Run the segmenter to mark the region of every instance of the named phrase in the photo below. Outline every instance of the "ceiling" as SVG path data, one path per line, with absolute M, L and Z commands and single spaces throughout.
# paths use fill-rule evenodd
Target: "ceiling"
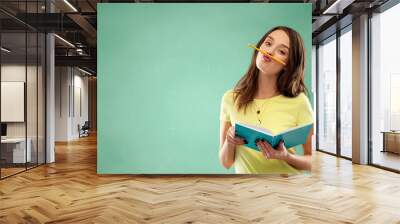
M 80 66 L 96 73 L 97 41 L 97 18 L 96 13 L 97 3 L 103 2 L 114 3 L 165 3 L 178 2 L 193 3 L 204 2 L 215 3 L 219 2 L 232 3 L 258 2 L 267 3 L 312 3 L 313 17 L 312 16 L 313 43 L 317 43 L 327 37 L 335 33 L 337 28 L 344 27 L 351 23 L 352 17 L 368 10 L 372 10 L 387 2 L 389 0 L 278 0 L 208 0 L 204 1 L 200 0 L 191 0 L 187 1 L 173 0 L 59 0 L 47 0 L 47 11 L 46 9 L 46 0 L 1 0 L 0 5 L 0 21 L 2 33 L 2 42 L 4 47 L 6 42 L 9 44 L 8 48 L 13 47 L 18 53 L 18 49 L 23 53 L 24 48 L 19 46 L 25 46 L 25 38 L 23 38 L 26 29 L 29 31 L 50 32 L 55 32 L 60 38 L 55 38 L 56 50 L 56 65 Z M 36 42 L 32 41 L 33 43 L 28 44 L 27 52 L 33 52 L 33 48 L 36 48 Z M 48 13 L 52 7 L 53 13 Z M 70 44 L 67 43 L 61 39 L 67 40 Z

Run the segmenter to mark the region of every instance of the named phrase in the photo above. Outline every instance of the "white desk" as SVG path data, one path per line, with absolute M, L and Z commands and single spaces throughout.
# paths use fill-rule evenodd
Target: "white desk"
M 32 143 L 30 138 L 27 138 L 27 143 L 28 141 L 26 153 L 25 155 L 25 138 L 4 138 L 6 139 L 1 139 L 1 144 L 7 147 L 14 145 L 13 150 L 12 148 L 13 154 L 12 152 L 13 158 L 12 162 L 15 163 L 25 163 L 25 158 L 27 158 L 27 162 L 31 162 L 31 145 Z

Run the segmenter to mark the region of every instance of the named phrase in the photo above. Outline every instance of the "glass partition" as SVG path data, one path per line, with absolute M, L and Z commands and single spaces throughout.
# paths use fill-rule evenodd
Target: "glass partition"
M 1 174 L 3 178 L 25 170 L 26 168 L 26 162 L 31 162 L 31 152 L 29 146 L 27 151 L 26 136 L 26 87 L 27 67 L 26 63 L 27 59 L 26 36 L 26 32 L 4 33 L 4 31 L 1 35 L 2 56 L 1 57 L 1 107 L 0 105 L 1 115 L 2 136 L 1 139 L 1 155 L 2 167 Z
M 345 157 L 352 158 L 352 34 L 351 25 L 341 33 L 340 40 L 340 123 L 340 154 Z
M 0 12 L 0 44 L 1 48 L 0 65 L 0 83 L 1 101 L 0 109 L 1 133 L 0 156 L 0 178 L 2 179 L 11 175 L 27 170 L 45 162 L 45 61 L 46 57 L 45 46 L 46 42 L 44 33 L 25 23 L 17 20 L 10 15 Z M 0 6 L 3 7 L 13 8 L 20 17 L 24 12 L 32 13 L 44 13 L 43 9 L 44 1 L 33 1 L 5 2 L 1 1 Z
M 336 84 L 336 36 L 333 36 L 319 45 L 318 50 L 318 149 L 327 152 L 336 154 Z
M 400 33 L 393 27 L 397 27 L 400 20 L 400 6 L 399 4 L 382 13 L 374 15 L 371 19 L 371 31 L 372 35 L 371 39 L 372 43 L 371 50 L 371 69 L 371 106 L 372 110 L 370 115 L 372 123 L 370 127 L 372 146 L 371 160 L 372 164 L 395 170 L 400 171 L 400 102 L 399 98 L 400 94 L 400 65 L 398 61 L 398 53 L 400 50 L 400 45 L 398 41 L 400 37 Z

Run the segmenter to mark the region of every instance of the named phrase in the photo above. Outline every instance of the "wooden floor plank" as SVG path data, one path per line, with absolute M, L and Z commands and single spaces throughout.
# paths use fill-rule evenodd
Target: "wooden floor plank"
M 314 152 L 312 174 L 286 177 L 265 175 L 239 175 L 235 176 L 225 175 L 96 175 L 96 136 L 91 136 L 77 141 L 56 144 L 56 163 L 42 166 L 0 181 L 0 223 L 213 223 L 392 223 L 400 223 L 400 175 L 373 167 L 353 164 L 349 161 L 318 152 Z

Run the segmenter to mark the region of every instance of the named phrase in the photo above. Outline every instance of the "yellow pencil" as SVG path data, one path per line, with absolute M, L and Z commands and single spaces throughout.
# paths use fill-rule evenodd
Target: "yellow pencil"
M 279 63 L 285 66 L 286 66 L 286 63 L 279 59 L 271 55 L 267 52 L 258 48 L 255 46 L 251 44 L 249 45 L 248 46 L 255 49 L 263 54 L 268 57 L 269 57 Z

